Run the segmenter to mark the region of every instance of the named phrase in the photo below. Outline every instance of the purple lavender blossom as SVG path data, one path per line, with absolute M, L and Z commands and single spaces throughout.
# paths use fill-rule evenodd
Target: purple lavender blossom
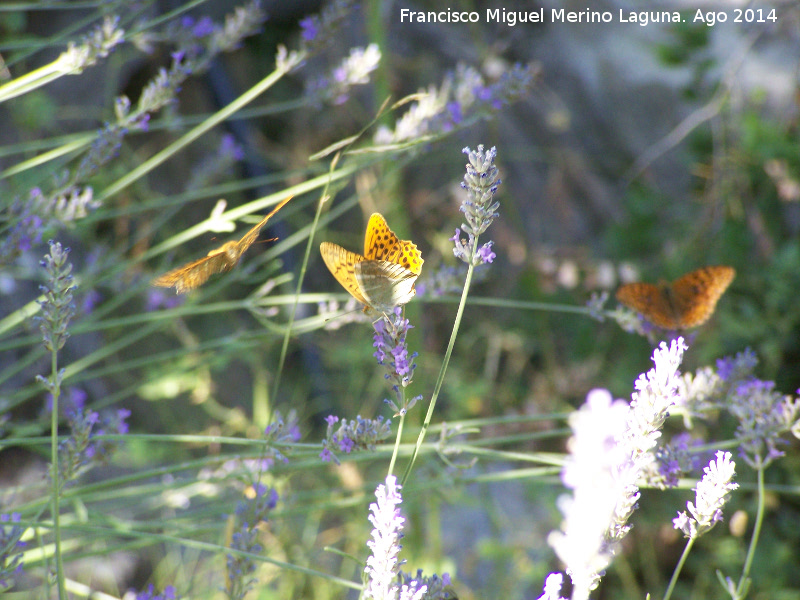
M 0 514 L 0 594 L 13 586 L 13 577 L 22 573 L 23 567 L 23 550 L 27 544 L 20 540 L 27 527 L 20 526 L 21 516 L 18 512 L 10 514 Z
M 751 375 L 758 363 L 758 359 L 756 355 L 749 347 L 743 351 L 738 353 L 734 357 L 726 356 L 716 361 L 717 370 L 717 374 L 723 381 L 728 382 L 747 377 Z
M 794 425 L 800 413 L 800 400 L 789 398 L 775 390 L 775 382 L 750 378 L 736 383 L 728 396 L 727 402 L 729 412 L 740 421 L 734 436 L 740 441 L 739 456 L 755 469 L 762 469 L 785 453 L 777 447 L 788 443 L 779 436 Z
M 352 0 L 333 0 L 326 4 L 320 13 L 306 17 L 300 21 L 302 45 L 303 49 L 309 54 L 319 53 L 335 40 L 340 28 L 349 16 L 355 4 Z
M 301 29 L 301 36 L 305 42 L 312 42 L 317 36 L 319 32 L 319 24 L 313 17 L 306 17 L 299 22 Z
M 500 184 L 499 172 L 494 163 L 497 151 L 494 147 L 484 153 L 484 146 L 479 145 L 477 152 L 464 147 L 463 152 L 468 155 L 469 161 L 466 167 L 466 174 L 461 185 L 467 192 L 467 196 L 459 209 L 464 213 L 466 221 L 450 240 L 454 242 L 454 255 L 459 259 L 474 266 L 493 262 L 497 255 L 491 250 L 493 242 L 489 241 L 480 247 L 476 247 L 478 236 L 486 231 L 498 214 L 499 202 L 493 200 Z M 467 240 L 462 239 L 462 230 L 469 236 Z
M 407 400 L 405 396 L 405 388 L 412 382 L 416 364 L 411 361 L 419 354 L 415 353 L 409 355 L 406 340 L 407 332 L 414 327 L 403 316 L 401 307 L 396 307 L 390 317 L 386 315 L 373 324 L 375 330 L 373 347 L 377 348 L 374 355 L 380 365 L 386 366 L 387 372 L 384 376 L 390 383 L 396 397 L 396 401 L 386 400 L 396 415 L 403 415 L 414 406 L 421 396 Z
M 278 500 L 278 493 L 259 482 L 255 482 L 249 489 L 253 497 L 248 497 L 238 503 L 235 512 L 236 520 L 240 528 L 232 534 L 231 550 L 238 552 L 228 554 L 226 563 L 227 568 L 226 586 L 225 590 L 230 600 L 242 600 L 259 580 L 251 575 L 255 572 L 256 563 L 244 554 L 259 554 L 263 548 L 258 542 L 259 524 L 268 521 L 269 512 L 276 507 Z
M 334 451 L 338 450 L 348 454 L 356 450 L 365 450 L 374 451 L 377 443 L 384 442 L 391 434 L 391 422 L 380 416 L 375 420 L 365 419 L 358 415 L 355 420 L 340 419 L 335 415 L 326 416 L 327 427 L 326 438 L 322 442 L 322 450 L 319 455 L 320 459 L 324 462 L 333 462 L 339 466 L 340 462 Z M 338 429 L 334 429 L 338 422 Z
M 149 584 L 146 590 L 136 594 L 135 600 L 180 600 L 176 593 L 174 586 L 166 586 L 162 592 L 154 592 L 154 588 L 153 584 Z

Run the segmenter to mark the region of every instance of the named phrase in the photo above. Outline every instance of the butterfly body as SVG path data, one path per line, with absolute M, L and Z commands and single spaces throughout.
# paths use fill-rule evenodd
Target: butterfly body
M 648 320 L 659 327 L 669 330 L 679 330 L 692 328 L 700 325 L 707 321 L 713 313 L 719 299 L 726 290 L 735 276 L 735 269 L 727 266 L 710 266 L 695 270 L 672 282 L 661 282 L 657 285 L 641 282 L 623 285 L 617 291 L 616 298 L 623 304 L 639 312 Z
M 322 257 L 327 267 L 341 285 L 357 300 L 366 306 L 364 312 L 389 313 L 397 306 L 405 305 L 415 294 L 414 284 L 420 273 L 423 262 L 421 255 L 415 244 L 409 241 L 399 239 L 389 228 L 383 216 L 375 212 L 370 218 L 366 231 L 364 255 L 360 255 L 329 242 L 323 242 L 320 247 Z
M 267 215 L 257 224 L 250 229 L 240 240 L 227 242 L 221 246 L 212 250 L 204 257 L 186 264 L 163 275 L 153 280 L 152 285 L 160 287 L 175 287 L 178 294 L 184 293 L 198 287 L 207 281 L 212 275 L 229 271 L 238 263 L 242 255 L 257 239 L 261 230 L 270 218 L 282 208 L 292 197 L 291 196 L 282 201 Z

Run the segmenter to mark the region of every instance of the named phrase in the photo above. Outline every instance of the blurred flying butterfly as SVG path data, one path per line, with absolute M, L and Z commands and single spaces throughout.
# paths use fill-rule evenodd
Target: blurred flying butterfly
M 657 326 L 669 330 L 679 330 L 692 328 L 701 325 L 710 318 L 719 299 L 731 283 L 735 275 L 735 270 L 728 266 L 708 266 L 693 271 L 670 283 L 661 281 L 658 285 L 647 283 L 632 283 L 621 286 L 616 293 L 617 300 L 640 313 L 648 320 Z
M 152 285 L 162 287 L 175 287 L 178 294 L 184 293 L 198 287 L 204 283 L 214 274 L 226 272 L 232 269 L 239 261 L 243 253 L 255 242 L 264 226 L 273 215 L 292 199 L 291 195 L 282 201 L 258 223 L 253 227 L 238 241 L 230 241 L 215 249 L 210 251 L 207 256 L 191 262 L 160 276 L 152 281 Z
M 366 230 L 363 256 L 329 242 L 323 242 L 320 247 L 322 257 L 327 267 L 341 285 L 357 300 L 365 305 L 364 312 L 390 313 L 394 307 L 406 304 L 415 294 L 414 284 L 421 272 L 423 260 L 419 251 L 413 242 L 399 239 L 390 229 L 384 217 L 378 213 L 373 213 L 370 218 Z

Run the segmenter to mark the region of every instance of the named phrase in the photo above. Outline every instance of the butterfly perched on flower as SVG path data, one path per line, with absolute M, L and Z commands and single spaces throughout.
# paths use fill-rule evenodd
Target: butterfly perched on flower
M 693 271 L 670 283 L 662 282 L 657 285 L 642 282 L 623 285 L 617 290 L 616 297 L 618 301 L 641 314 L 649 321 L 659 327 L 669 330 L 679 330 L 692 328 L 700 325 L 707 321 L 714 311 L 718 301 L 735 277 L 735 269 L 728 266 L 708 266 Z
M 161 287 L 175 287 L 178 294 L 184 293 L 198 287 L 207 281 L 212 275 L 229 271 L 238 263 L 242 255 L 256 240 L 265 224 L 287 203 L 293 198 L 290 196 L 282 201 L 258 223 L 254 226 L 238 241 L 230 241 L 211 251 L 204 257 L 186 264 L 163 275 L 153 280 L 151 285 Z
M 399 239 L 390 229 L 384 217 L 377 212 L 370 216 L 366 230 L 363 255 L 352 252 L 330 242 L 323 242 L 320 247 L 322 257 L 327 267 L 341 285 L 357 300 L 365 305 L 364 312 L 390 313 L 394 307 L 406 304 L 415 294 L 414 284 L 421 272 L 423 260 L 419 251 L 413 242 Z

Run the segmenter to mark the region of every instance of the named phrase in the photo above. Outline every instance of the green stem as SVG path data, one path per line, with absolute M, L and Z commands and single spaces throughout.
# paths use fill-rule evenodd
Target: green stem
M 60 395 L 60 389 L 58 373 L 57 350 L 53 349 L 51 353 L 51 364 L 53 389 L 52 396 L 51 429 L 51 466 L 52 488 L 52 507 L 53 527 L 55 542 L 55 550 L 59 600 L 67 600 L 66 589 L 61 548 L 60 511 L 59 503 L 60 493 L 60 483 L 58 447 L 58 403 Z
M 737 599 L 741 599 L 746 596 L 750 581 L 749 574 L 755 557 L 755 553 L 763 523 L 765 508 L 765 497 L 764 468 L 763 464 L 758 466 L 757 473 L 757 483 L 758 497 L 756 518 L 753 533 L 741 576 L 736 589 Z
M 471 259 L 468 268 L 462 293 L 450 338 L 430 402 L 426 416 L 410 461 L 403 476 L 402 485 L 406 483 L 423 442 L 428 428 L 430 424 L 437 400 L 442 386 L 464 311 L 474 269 L 474 259 L 476 255 L 478 246 L 478 236 L 474 240 Z
M 125 188 L 164 162 L 174 154 L 226 119 L 252 101 L 282 78 L 288 72 L 282 67 L 277 67 L 272 73 L 229 104 L 188 132 L 171 144 L 107 187 L 96 199 L 101 202 Z M 302 62 L 304 55 L 300 55 L 297 62 Z
M 669 600 L 674 589 L 681 571 L 690 552 L 694 544 L 695 538 L 689 538 L 679 561 L 674 570 L 665 594 L 663 600 Z
M 404 428 L 405 413 L 400 415 L 400 420 L 398 426 L 396 439 L 390 463 L 387 475 L 392 475 L 396 461 L 399 450 L 400 441 L 402 437 L 403 428 Z

